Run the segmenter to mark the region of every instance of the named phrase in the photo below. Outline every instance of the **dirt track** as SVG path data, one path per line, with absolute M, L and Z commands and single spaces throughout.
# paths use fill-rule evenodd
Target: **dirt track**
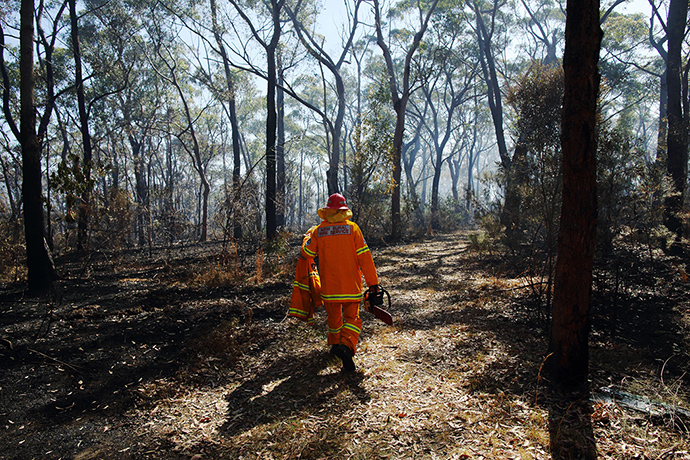
M 141 260 L 104 260 L 95 265 L 87 280 L 65 278 L 52 303 L 28 298 L 9 288 L 0 292 L 0 428 L 0 459 L 101 458 L 426 458 L 547 459 L 554 429 L 579 425 L 586 438 L 597 442 L 600 458 L 688 458 L 690 447 L 684 421 L 628 412 L 612 403 L 580 401 L 561 409 L 538 374 L 547 347 L 543 326 L 524 279 L 512 276 L 499 256 L 469 252 L 464 234 L 454 234 L 390 248 L 373 248 L 382 284 L 393 294 L 394 327 L 387 327 L 365 312 L 355 375 L 341 375 L 339 361 L 327 354 L 325 312 L 318 312 L 316 329 L 285 316 L 292 282 L 289 260 L 274 261 L 271 276 L 258 282 L 247 277 L 238 284 L 208 283 L 198 273 L 220 270 L 219 247 L 210 245 Z M 635 294 L 641 303 L 626 303 L 627 312 L 651 315 L 644 305 L 651 304 L 668 331 L 653 342 L 623 332 L 636 324 L 622 314 L 614 322 L 620 333 L 610 336 L 595 327 L 593 334 L 593 386 L 625 382 L 629 391 L 656 387 L 677 393 L 677 402 L 687 407 L 684 384 L 687 380 L 687 329 L 676 298 L 653 289 Z M 658 360 L 664 358 L 668 374 L 661 385 Z M 613 319 L 600 313 L 599 323 L 608 331 Z M 254 269 L 250 261 L 240 271 Z

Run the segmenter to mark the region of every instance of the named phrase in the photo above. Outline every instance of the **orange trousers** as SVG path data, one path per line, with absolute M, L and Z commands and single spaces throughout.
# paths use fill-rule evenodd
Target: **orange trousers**
M 327 344 L 332 345 L 344 344 L 352 350 L 353 354 L 356 353 L 356 347 L 360 333 L 361 333 L 362 321 L 359 315 L 359 302 L 347 302 L 343 303 L 335 302 L 324 302 L 324 306 L 326 310 L 328 317 L 329 334 Z

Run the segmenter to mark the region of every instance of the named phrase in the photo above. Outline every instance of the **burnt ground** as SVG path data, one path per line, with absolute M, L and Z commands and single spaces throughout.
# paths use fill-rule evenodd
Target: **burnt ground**
M 245 258 L 223 252 L 219 243 L 132 254 L 97 254 L 85 264 L 65 262 L 60 265 L 64 277 L 48 299 L 30 298 L 17 286 L 5 286 L 0 292 L 0 459 L 187 459 L 400 458 L 449 459 L 547 459 L 554 448 L 562 458 L 579 458 L 577 452 L 596 449 L 599 459 L 690 459 L 689 398 L 690 290 L 683 264 L 656 253 L 621 251 L 598 270 L 595 277 L 590 366 L 592 396 L 553 394 L 542 372 L 548 340 L 544 283 L 526 275 L 529 261 L 512 259 L 507 254 L 472 251 L 465 233 L 432 236 L 424 241 L 372 249 L 382 283 L 392 294 L 395 326 L 386 326 L 365 312 L 355 374 L 341 374 L 339 361 L 327 354 L 325 312 L 318 311 L 314 329 L 286 315 L 292 284 L 293 258 L 252 254 Z

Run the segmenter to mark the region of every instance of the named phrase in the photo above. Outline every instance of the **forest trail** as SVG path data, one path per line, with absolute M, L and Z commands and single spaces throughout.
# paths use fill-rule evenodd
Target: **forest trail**
M 545 333 L 524 300 L 526 279 L 506 277 L 500 256 L 470 251 L 466 233 L 458 232 L 407 244 L 372 249 L 382 284 L 391 294 L 394 325 L 388 327 L 366 312 L 354 374 L 342 374 L 339 360 L 328 354 L 325 311 L 317 311 L 315 328 L 286 316 L 292 285 L 291 261 L 282 261 L 286 268 L 276 276 L 254 283 L 212 288 L 199 282 L 199 272 L 214 266 L 220 247 L 206 245 L 204 251 L 172 253 L 142 261 L 107 261 L 86 280 L 67 279 L 60 301 L 47 306 L 9 290 L 2 292 L 1 400 L 0 459 L 60 458 L 309 459 L 336 458 L 369 459 L 549 459 L 551 410 L 538 373 L 546 351 Z M 609 402 L 586 406 L 601 458 L 653 458 L 645 455 L 690 451 L 688 440 L 663 424 L 628 428 L 633 417 Z

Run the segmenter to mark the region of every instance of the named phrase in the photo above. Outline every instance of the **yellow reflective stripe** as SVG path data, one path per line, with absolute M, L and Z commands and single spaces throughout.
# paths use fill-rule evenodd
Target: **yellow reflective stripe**
M 305 253 L 312 257 L 315 257 L 317 254 L 309 249 L 308 247 L 304 246 L 303 245 L 303 249 Z
M 366 252 L 369 252 L 369 250 L 368 246 L 364 246 L 356 251 L 356 254 L 359 255 L 360 255 Z
M 324 295 L 323 292 L 321 296 L 324 301 L 339 301 L 343 302 L 348 301 L 357 302 L 362 300 L 362 294 L 355 294 L 333 295 Z
M 361 332 L 361 329 L 350 323 L 345 323 L 343 326 L 343 328 L 348 329 L 357 333 L 358 334 L 362 333 Z
M 332 334 L 337 334 L 341 331 L 342 327 L 342 326 L 336 329 L 333 329 L 329 328 L 329 333 Z
M 309 291 L 309 286 L 298 282 L 299 281 L 294 281 L 293 286 L 294 287 L 296 287 L 302 290 Z
M 308 312 L 303 310 L 298 309 L 293 307 L 294 308 L 290 308 L 288 314 L 293 316 L 306 317 L 308 316 Z

